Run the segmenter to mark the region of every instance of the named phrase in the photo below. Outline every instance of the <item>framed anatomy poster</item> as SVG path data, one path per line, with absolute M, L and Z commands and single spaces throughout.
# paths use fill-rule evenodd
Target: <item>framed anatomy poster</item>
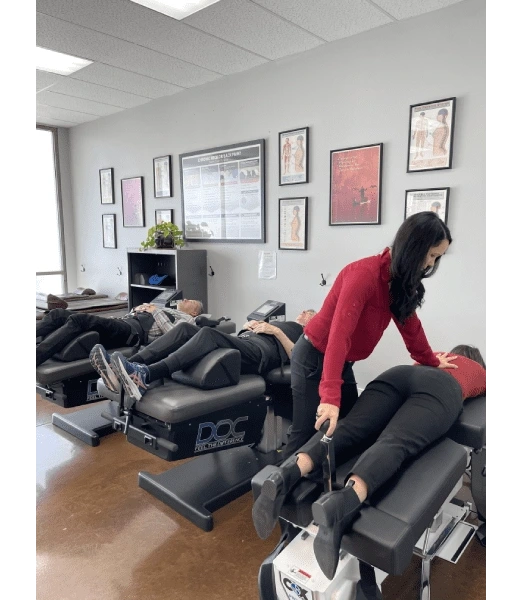
M 381 212 L 381 188 L 383 143 L 342 149 L 331 151 L 330 164 L 330 225 L 359 225 L 380 224 Z
M 410 106 L 408 155 L 407 172 L 413 172 L 446 169 L 452 168 L 453 144 L 456 98 L 454 97 Z
M 180 155 L 180 166 L 182 197 L 182 214 L 184 238 L 189 241 L 253 243 L 265 242 L 265 190 L 264 185 L 265 155 L 265 143 L 263 139 L 250 141 Z
M 309 127 L 279 132 L 279 185 L 290 185 L 308 182 L 309 164 Z
M 446 225 L 448 221 L 448 209 L 450 189 L 448 186 L 443 188 L 432 188 L 424 189 L 406 190 L 405 201 L 405 210 L 404 217 L 405 219 L 418 212 L 429 211 L 435 212 Z
M 308 216 L 308 197 L 300 197 L 298 198 L 279 198 L 279 249 L 298 250 L 307 250 Z

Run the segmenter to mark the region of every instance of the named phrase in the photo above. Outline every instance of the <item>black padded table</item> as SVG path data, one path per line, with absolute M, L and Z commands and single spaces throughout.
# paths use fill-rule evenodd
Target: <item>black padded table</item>
M 467 466 L 468 453 L 465 447 L 480 448 L 485 442 L 485 397 L 481 396 L 465 402 L 463 413 L 451 431 L 451 435 L 458 443 L 448 436 L 435 443 L 405 465 L 397 475 L 393 477 L 372 496 L 371 501 L 367 502 L 354 522 L 350 532 L 343 537 L 341 549 L 363 561 L 391 575 L 401 574 L 410 562 L 418 539 L 430 524 L 437 511 L 446 500 L 460 480 Z M 312 521 L 311 505 L 323 491 L 321 486 L 304 478 L 289 494 L 281 512 L 282 519 L 303 527 Z M 254 498 L 258 497 L 263 482 L 273 468 L 268 466 L 252 480 Z M 342 485 L 358 458 L 354 458 L 336 470 L 336 482 Z

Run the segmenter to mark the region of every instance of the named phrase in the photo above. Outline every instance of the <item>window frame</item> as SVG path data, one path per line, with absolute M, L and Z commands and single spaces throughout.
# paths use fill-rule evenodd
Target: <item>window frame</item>
M 61 275 L 63 279 L 63 284 L 64 292 L 68 294 L 68 284 L 66 262 L 64 225 L 62 201 L 60 168 L 58 144 L 58 128 L 36 124 L 36 130 L 43 130 L 51 132 L 53 144 L 53 157 L 56 195 L 58 224 L 58 233 L 60 241 L 60 254 L 61 270 L 53 271 L 36 272 L 36 277 L 50 275 Z

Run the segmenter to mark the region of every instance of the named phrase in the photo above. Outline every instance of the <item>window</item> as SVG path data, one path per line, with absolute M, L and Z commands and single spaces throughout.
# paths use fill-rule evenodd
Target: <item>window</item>
M 36 292 L 59 294 L 67 292 L 67 280 L 66 276 L 63 229 L 57 148 L 57 129 L 48 127 L 37 126 L 36 132 L 35 181 L 37 192 L 37 200 L 35 204 L 35 218 L 41 235 L 38 246 L 38 251 L 35 255 L 36 279 Z

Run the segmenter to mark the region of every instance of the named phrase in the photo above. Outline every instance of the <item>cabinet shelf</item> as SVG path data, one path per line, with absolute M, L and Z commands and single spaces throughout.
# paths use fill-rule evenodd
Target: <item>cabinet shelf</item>
M 187 249 L 182 250 L 172 249 L 165 250 L 157 249 L 150 249 L 145 252 L 135 249 L 127 249 L 128 270 L 129 310 L 138 305 L 151 302 L 160 293 L 168 288 L 174 288 L 181 291 L 184 298 L 199 300 L 203 303 L 203 312 L 208 312 L 207 277 L 207 251 Z M 148 281 L 152 275 L 167 275 L 167 279 L 158 286 L 134 282 L 136 281 Z
M 147 285 L 137 284 L 131 283 L 130 286 L 136 288 L 151 289 L 163 291 L 164 290 L 168 288 L 160 286 Z

